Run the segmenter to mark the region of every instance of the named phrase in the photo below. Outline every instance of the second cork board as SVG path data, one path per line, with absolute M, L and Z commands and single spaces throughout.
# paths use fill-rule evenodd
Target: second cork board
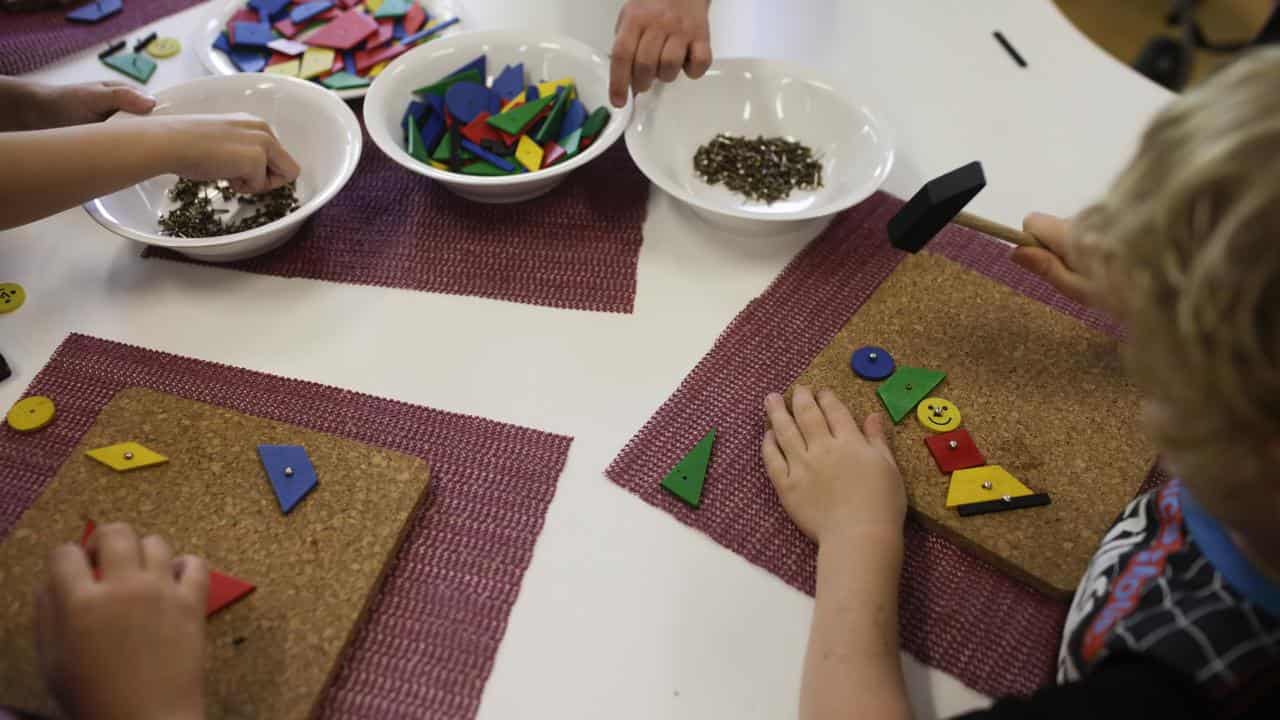
M 923 441 L 929 434 L 911 413 L 895 428 L 895 455 L 905 481 L 910 506 L 917 518 L 1007 571 L 1053 596 L 1070 596 L 1104 533 L 1144 480 L 1155 453 L 1139 427 L 1140 401 L 1136 388 L 1126 379 L 1119 359 L 1117 342 L 1042 304 L 937 255 L 924 253 L 906 258 L 815 359 L 796 383 L 830 388 L 860 417 L 883 408 L 875 392 L 880 383 L 861 380 L 850 370 L 850 356 L 859 346 L 874 345 L 888 349 L 898 365 L 944 371 L 947 379 L 930 394 L 953 402 L 962 413 L 962 422 L 990 464 L 1002 466 L 1035 492 L 1050 493 L 1051 506 L 963 518 L 945 505 L 950 478 L 939 470 Z
M 130 388 L 113 397 L 37 501 L 28 509 L 0 548 L 0 676 L 0 704 L 53 715 L 53 709 L 38 674 L 31 623 L 33 591 L 43 579 L 46 553 L 58 544 L 79 540 L 86 519 L 129 522 L 142 533 L 165 536 L 177 552 L 203 556 L 211 567 L 255 584 L 256 591 L 207 620 L 206 662 L 207 717 L 214 718 L 305 718 L 313 714 L 407 529 L 427 496 L 428 468 L 422 459 L 141 388 Z M 258 444 L 302 445 L 316 469 L 319 484 L 288 516 L 282 515 L 255 449 Z M 84 455 L 85 451 L 131 440 L 169 457 L 165 464 L 120 474 Z

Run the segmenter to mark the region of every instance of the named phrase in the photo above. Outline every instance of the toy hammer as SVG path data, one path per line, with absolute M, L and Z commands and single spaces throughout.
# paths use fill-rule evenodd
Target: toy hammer
M 950 222 L 981 232 L 1019 246 L 1037 247 L 1042 246 L 1035 237 L 1025 232 L 964 212 L 963 208 L 987 185 L 981 162 L 975 161 L 935 179 L 924 185 L 888 223 L 888 234 L 892 245 L 896 248 L 913 253 L 918 252 Z

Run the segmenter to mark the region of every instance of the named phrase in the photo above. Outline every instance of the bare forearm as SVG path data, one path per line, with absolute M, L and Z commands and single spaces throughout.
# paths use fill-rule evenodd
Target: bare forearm
M 800 710 L 801 720 L 825 720 L 839 718 L 910 718 L 910 711 L 898 653 L 898 586 L 903 552 L 901 536 L 861 535 L 826 544 L 819 551 L 815 610 L 806 658 Z
M 0 132 L 7 132 L 34 129 L 32 122 L 34 111 L 33 106 L 36 102 L 38 84 L 33 82 L 6 76 L 0 76 Z
M 29 132 L 0 133 L 0 161 L 5 169 L 0 174 L 0 229 L 15 227 L 75 206 L 93 198 L 113 192 L 169 170 L 171 149 L 161 134 L 153 132 L 153 119 L 136 119 L 117 122 Z

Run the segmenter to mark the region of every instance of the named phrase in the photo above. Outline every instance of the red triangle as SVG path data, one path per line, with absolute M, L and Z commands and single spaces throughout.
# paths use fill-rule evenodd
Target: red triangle
M 206 609 L 206 617 L 211 616 L 226 607 L 236 602 L 254 590 L 256 586 L 239 579 L 211 569 Z

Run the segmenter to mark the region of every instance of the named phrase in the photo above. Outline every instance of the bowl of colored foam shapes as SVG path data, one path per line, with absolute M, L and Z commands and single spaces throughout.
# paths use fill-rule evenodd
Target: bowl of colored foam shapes
M 693 82 L 685 78 L 661 85 L 637 99 L 634 120 L 626 133 L 627 148 L 639 168 L 655 185 L 684 202 L 705 219 L 738 232 L 777 232 L 781 222 L 816 223 L 867 198 L 886 180 L 894 161 L 894 138 L 890 127 L 860 99 L 856 81 L 836 84 L 813 70 L 774 60 L 731 58 L 716 61 L 704 78 Z
M 413 48 L 456 30 L 460 20 L 454 0 L 222 0 L 212 3 L 201 32 L 200 57 L 207 70 L 213 74 L 260 73 L 301 78 L 318 83 L 338 93 L 344 99 L 363 97 L 371 81 L 393 60 Z
M 244 75 L 204 77 L 157 92 L 157 104 L 151 115 L 248 113 L 267 122 L 286 151 L 298 161 L 302 171 L 294 183 L 260 195 L 234 193 L 225 181 L 198 182 L 172 175 L 161 175 L 84 204 L 84 208 L 95 221 L 118 235 L 152 246 L 169 249 L 205 262 L 230 262 L 263 254 L 287 242 L 302 226 L 306 219 L 333 198 L 353 175 L 362 153 L 362 135 L 357 117 L 345 101 L 320 86 L 294 78 Z M 117 113 L 107 123 L 139 121 L 134 116 Z
M 609 67 L 607 57 L 574 39 L 509 32 L 473 32 L 456 35 L 413 50 L 392 63 L 372 84 L 364 104 L 365 127 L 380 150 L 400 165 L 439 182 L 459 195 L 478 202 L 501 203 L 519 202 L 550 192 L 574 170 L 602 153 L 621 136 L 629 120 L 632 105 L 617 109 L 606 106 Z

